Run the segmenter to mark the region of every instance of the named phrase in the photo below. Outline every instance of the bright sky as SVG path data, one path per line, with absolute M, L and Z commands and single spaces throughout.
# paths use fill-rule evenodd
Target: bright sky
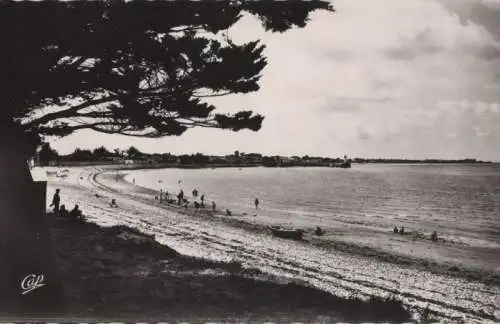
M 246 16 L 228 32 L 236 41 L 263 40 L 268 61 L 257 93 L 221 98 L 211 101 L 223 111 L 253 110 L 265 116 L 262 129 L 258 132 L 247 131 L 235 132 L 210 129 L 191 129 L 180 137 L 157 139 L 143 139 L 100 134 L 90 131 L 81 131 L 50 144 L 64 154 L 72 152 L 76 147 L 89 148 L 104 145 L 109 149 L 126 148 L 133 145 L 145 152 L 227 154 L 235 151 L 287 155 L 304 155 L 412 158 L 473 158 L 500 161 L 500 0 L 335 0 L 336 13 L 314 13 L 308 27 L 281 34 L 266 34 L 254 18 Z

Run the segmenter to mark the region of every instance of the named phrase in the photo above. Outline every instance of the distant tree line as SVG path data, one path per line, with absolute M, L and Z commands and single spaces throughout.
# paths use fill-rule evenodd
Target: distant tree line
M 77 148 L 71 154 L 61 155 L 48 144 L 45 144 L 39 152 L 37 156 L 37 164 L 44 166 L 52 163 L 59 164 L 64 164 L 64 162 L 111 162 L 122 163 L 128 160 L 132 160 L 147 163 L 162 163 L 184 165 L 261 165 L 270 167 L 281 166 L 329 166 L 342 163 L 345 159 L 337 158 L 321 157 L 304 155 L 300 156 L 285 157 L 276 155 L 272 156 L 267 156 L 257 153 L 245 154 L 235 150 L 234 154 L 223 156 L 210 156 L 200 153 L 192 154 L 174 155 L 169 153 L 157 154 L 159 153 L 150 154 L 142 152 L 134 146 L 132 146 L 125 150 L 115 149 L 110 151 L 103 146 L 101 146 L 92 150 Z M 359 163 L 430 163 L 488 163 L 474 159 L 449 160 L 433 159 L 416 160 L 418 159 L 387 159 L 383 158 L 373 159 L 354 158 L 348 162 Z
M 152 158 L 162 157 L 162 161 L 167 162 L 173 162 L 177 160 L 170 154 L 149 154 L 141 152 L 140 150 L 133 146 L 132 146 L 125 150 L 115 149 L 112 152 L 103 146 L 101 146 L 92 150 L 77 148 L 71 153 L 66 155 L 61 155 L 48 144 L 45 144 L 38 153 L 37 158 L 39 164 L 46 165 L 52 162 L 63 162 L 68 161 L 89 162 L 110 161 L 131 160 L 144 160 Z
M 235 151 L 234 154 L 223 156 L 210 156 L 200 153 L 192 154 L 174 155 L 169 153 L 157 154 L 159 153 L 150 154 L 142 152 L 134 146 L 132 146 L 125 150 L 115 149 L 111 151 L 103 146 L 101 146 L 92 150 L 77 148 L 72 153 L 65 155 L 61 155 L 48 144 L 44 144 L 37 155 L 37 164 L 44 166 L 52 163 L 59 164 L 64 164 L 64 162 L 114 162 L 121 163 L 127 160 L 141 161 L 152 163 L 165 163 L 187 165 L 250 165 L 279 166 L 291 166 L 310 165 L 327 166 L 333 163 L 339 163 L 344 160 L 339 158 L 315 157 L 305 155 L 301 157 L 297 156 L 290 157 L 274 156 L 267 156 L 257 153 L 246 154 Z
M 407 164 L 438 164 L 442 163 L 449 164 L 463 164 L 484 163 L 491 163 L 491 161 L 483 161 L 472 158 L 464 159 L 402 159 L 380 158 L 372 158 L 368 159 L 360 158 L 354 158 L 353 161 L 355 163 L 391 163 L 398 164 L 396 163 Z

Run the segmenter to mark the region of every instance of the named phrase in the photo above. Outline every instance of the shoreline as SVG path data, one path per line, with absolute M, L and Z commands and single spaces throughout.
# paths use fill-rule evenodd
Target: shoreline
M 367 257 L 374 258 L 380 261 L 392 263 L 398 265 L 412 266 L 417 269 L 428 271 L 435 274 L 453 276 L 475 281 L 489 285 L 495 285 L 500 287 L 500 272 L 491 270 L 463 266 L 460 262 L 438 262 L 427 258 L 410 256 L 402 253 L 389 252 L 382 249 L 378 249 L 368 245 L 361 245 L 351 242 L 332 239 L 326 240 L 311 234 L 314 230 L 313 226 L 307 228 L 299 227 L 307 232 L 305 238 L 298 242 L 305 244 L 309 244 L 319 248 Z M 149 202 L 171 211 L 193 217 L 201 217 L 205 219 L 217 220 L 229 225 L 244 229 L 254 233 L 263 234 L 270 234 L 269 227 L 263 224 L 253 223 L 247 219 L 241 218 L 243 216 L 249 216 L 236 211 L 233 212 L 232 216 L 227 216 L 222 212 L 225 208 L 223 203 L 217 207 L 218 211 L 215 216 L 207 205 L 206 209 L 195 212 L 191 206 L 187 209 L 175 205 L 157 201 L 151 198 Z M 150 194 L 153 198 L 158 192 L 153 189 L 137 186 L 124 179 L 129 173 L 118 175 L 117 181 L 129 187 L 132 191 L 136 188 L 146 194 Z M 387 234 L 389 238 L 394 237 L 408 241 L 412 240 L 409 234 L 402 236 L 392 233 L 392 229 L 388 229 Z M 440 242 L 433 242 L 427 238 L 421 238 L 417 241 L 411 242 L 416 244 L 420 242 L 431 245 L 440 244 Z M 115 177 L 114 175 L 110 175 L 105 172 L 95 176 L 94 180 L 99 183 L 99 177 Z M 118 169 L 121 171 L 130 171 L 127 169 Z M 100 184 L 106 186 L 103 182 Z
M 49 188 L 62 188 L 63 201 L 69 205 L 79 203 L 85 214 L 90 213 L 90 219 L 104 226 L 119 224 L 131 226 L 149 234 L 158 233 L 157 241 L 171 247 L 183 254 L 206 257 L 213 260 L 239 261 L 246 268 L 257 268 L 269 275 L 290 282 L 298 281 L 347 300 L 351 296 L 359 296 L 365 299 L 374 296 L 385 298 L 392 296 L 404 301 L 405 307 L 411 309 L 412 314 L 419 314 L 427 308 L 430 315 L 450 320 L 454 323 L 466 318 L 468 323 L 483 323 L 499 317 L 496 311 L 493 316 L 488 305 L 496 304 L 498 285 L 484 285 L 461 276 L 436 275 L 427 269 L 418 270 L 414 265 L 396 262 L 388 263 L 380 258 L 379 254 L 365 256 L 368 252 L 362 246 L 359 254 L 353 253 L 354 246 L 342 244 L 334 248 L 300 242 L 278 239 L 263 230 L 261 225 L 248 223 L 238 217 L 211 216 L 200 213 L 195 215 L 178 207 L 169 206 L 154 200 L 154 191 L 134 185 L 116 178 L 116 168 L 104 167 L 72 168 L 67 179 L 51 177 Z M 108 208 L 110 198 L 116 198 L 120 208 Z M 441 299 L 442 294 L 451 296 L 445 300 Z M 468 299 L 471 294 L 475 296 L 474 300 Z M 427 286 L 429 281 L 433 282 L 433 286 Z M 289 256 L 287 250 L 293 252 Z M 398 278 L 395 283 L 392 278 Z
M 314 165 L 312 164 L 298 164 L 290 165 L 286 164 L 278 165 L 268 165 L 252 163 L 228 164 L 182 164 L 163 162 L 155 162 L 151 163 L 143 162 L 138 162 L 129 164 L 103 161 L 90 161 L 86 162 L 78 161 L 73 162 L 63 162 L 52 165 L 45 165 L 40 167 L 45 168 L 86 167 L 108 167 L 114 169 L 132 170 L 141 169 L 160 169 L 164 168 L 191 169 L 246 168 L 253 168 L 257 167 L 270 168 L 336 168 L 345 169 L 347 168 L 337 165 L 330 166 L 329 164 Z M 493 166 L 500 165 L 500 162 L 490 161 L 463 162 L 451 161 L 409 161 L 363 162 L 359 162 L 351 161 L 351 167 L 347 169 L 351 169 L 357 165 L 473 165 L 482 166 L 486 165 Z

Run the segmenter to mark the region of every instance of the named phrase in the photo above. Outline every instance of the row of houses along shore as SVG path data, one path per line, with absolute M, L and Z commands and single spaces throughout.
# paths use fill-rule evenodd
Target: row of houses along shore
M 336 158 L 300 156 L 268 156 L 258 153 L 245 153 L 236 151 L 232 154 L 224 155 L 220 156 L 216 155 L 206 155 L 199 153 L 194 154 L 174 155 L 169 153 L 159 154 L 151 154 L 136 152 L 132 155 L 125 152 L 119 155 L 111 152 L 108 154 L 95 154 L 91 152 L 84 155 L 76 151 L 76 154 L 71 154 L 64 156 L 52 156 L 48 159 L 38 155 L 34 160 L 34 164 L 42 166 L 55 166 L 72 165 L 95 164 L 109 164 L 142 165 L 147 164 L 171 166 L 216 166 L 220 167 L 227 166 L 302 166 L 333 166 L 351 161 L 345 155 L 344 158 Z

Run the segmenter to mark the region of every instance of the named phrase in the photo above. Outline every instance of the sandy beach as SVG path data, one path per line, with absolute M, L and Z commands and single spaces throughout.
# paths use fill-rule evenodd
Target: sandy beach
M 64 178 L 50 176 L 48 195 L 49 199 L 55 188 L 60 188 L 62 200 L 69 208 L 78 203 L 90 221 L 103 226 L 126 225 L 154 235 L 157 241 L 184 255 L 203 258 L 226 263 L 237 262 L 244 269 L 257 269 L 268 277 L 283 283 L 295 282 L 309 285 L 340 298 L 356 297 L 367 299 L 374 295 L 383 298 L 393 297 L 403 302 L 407 309 L 417 316 L 426 308 L 435 316 L 450 322 L 484 323 L 497 321 L 500 314 L 494 305 L 500 304 L 499 274 L 487 259 L 491 257 L 486 250 L 477 260 L 484 260 L 484 264 L 469 261 L 468 255 L 462 248 L 444 244 L 435 249 L 436 244 L 427 240 L 415 240 L 410 237 L 393 237 L 390 232 L 366 235 L 335 232 L 319 239 L 307 234 L 303 243 L 273 238 L 266 229 L 265 222 L 252 221 L 249 215 L 237 215 L 231 218 L 206 212 L 194 212 L 191 207 L 187 210 L 154 200 L 154 191 L 130 184 L 122 179 L 128 171 L 116 171 L 113 166 L 68 168 L 68 176 Z M 445 253 L 456 257 L 443 260 L 439 249 L 454 250 L 458 253 Z M 399 251 L 398 256 L 384 249 L 385 245 Z M 110 207 L 109 202 L 114 197 L 117 201 L 119 208 Z
M 101 227 L 92 223 L 73 222 L 50 215 L 52 237 L 56 243 L 55 247 L 56 257 L 64 284 L 66 317 L 95 321 L 163 321 L 167 320 L 212 321 L 241 321 L 248 322 L 281 321 L 332 322 L 387 321 L 400 323 L 409 321 L 410 315 L 402 306 L 400 302 L 380 299 L 365 301 L 353 298 L 347 299 L 339 298 L 320 290 L 290 282 L 284 283 L 255 269 L 243 268 L 239 262 L 220 262 L 180 255 L 174 250 L 155 241 L 152 237 L 125 226 Z

